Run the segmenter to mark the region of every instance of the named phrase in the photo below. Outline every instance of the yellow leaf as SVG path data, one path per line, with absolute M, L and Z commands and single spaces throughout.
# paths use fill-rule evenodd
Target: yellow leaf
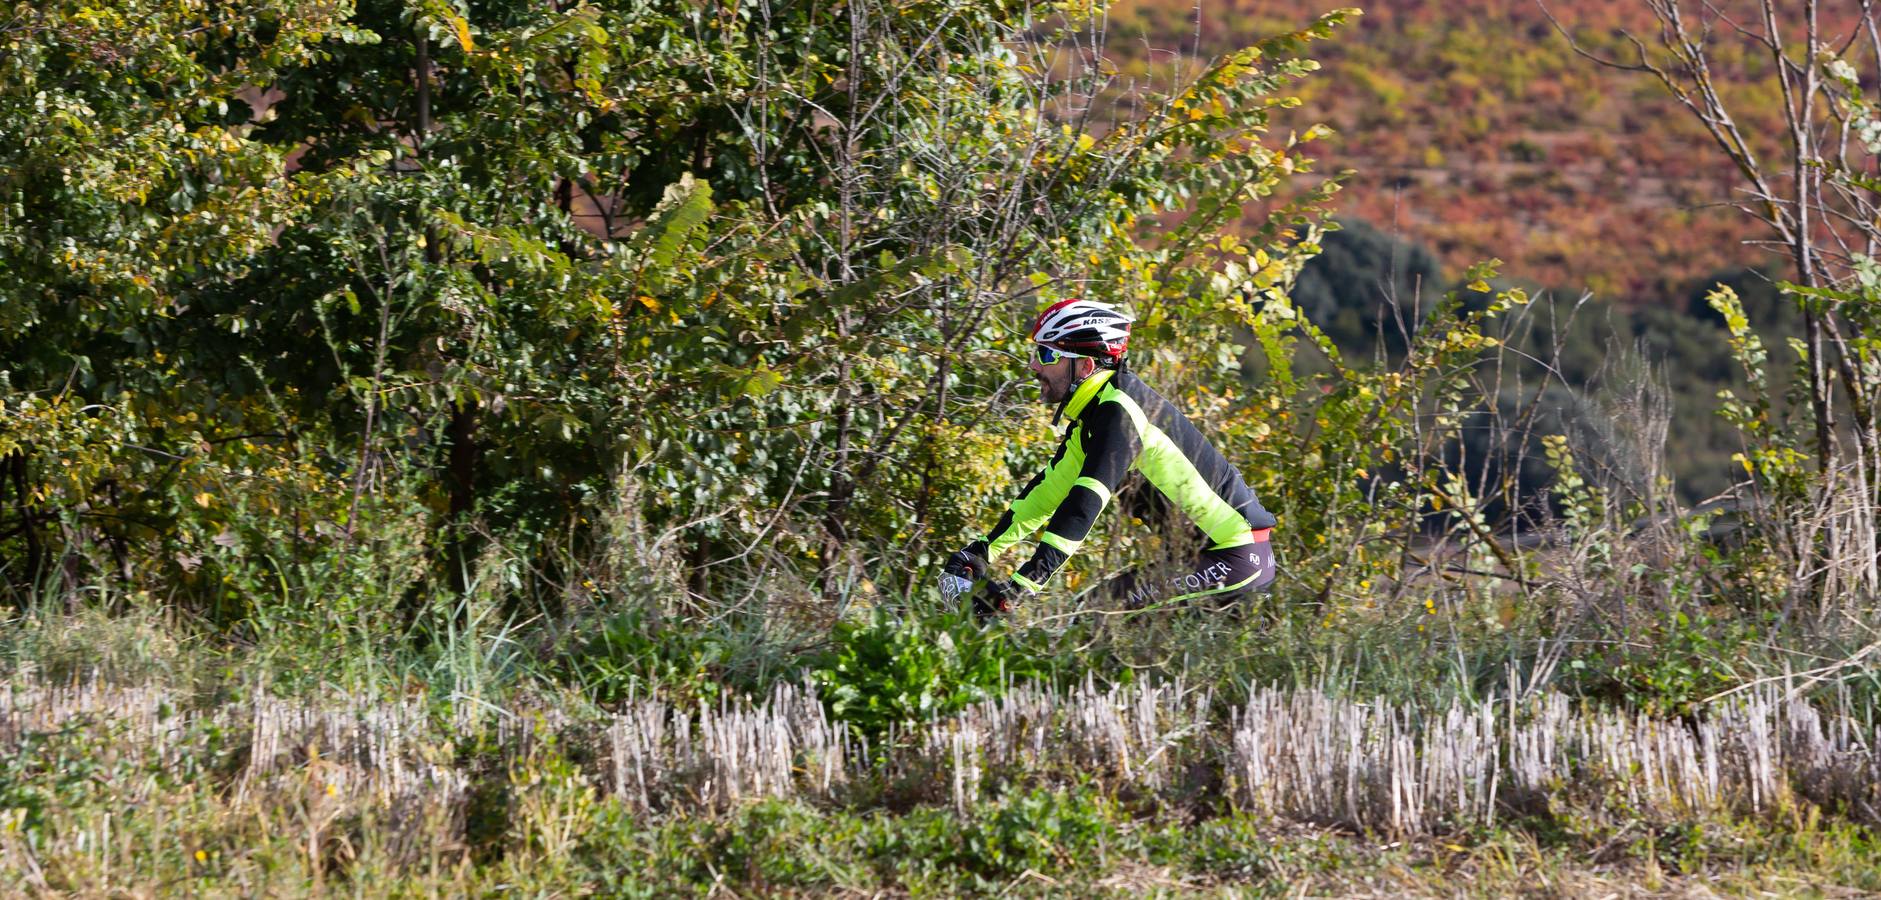
M 214 497 L 209 492 L 201 492 L 194 497 L 194 500 L 199 507 L 207 508 L 213 504 Z
M 661 309 L 661 305 L 657 299 L 647 295 L 642 295 L 636 298 L 639 303 L 649 310 L 656 312 Z
M 453 15 L 451 23 L 461 46 L 467 52 L 474 49 L 472 36 L 466 18 Z

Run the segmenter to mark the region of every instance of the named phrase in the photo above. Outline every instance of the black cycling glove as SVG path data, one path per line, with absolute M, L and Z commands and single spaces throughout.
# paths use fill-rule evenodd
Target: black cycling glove
M 953 553 L 942 569 L 943 573 L 976 581 L 985 578 L 989 570 L 989 564 L 986 558 L 988 544 L 983 540 L 976 540 L 964 548 Z
M 976 621 L 982 624 L 986 624 L 1000 616 L 1010 614 L 1015 607 L 1015 603 L 1021 596 L 1030 594 L 1011 580 L 997 580 L 988 583 L 985 588 L 973 599 L 973 611 Z

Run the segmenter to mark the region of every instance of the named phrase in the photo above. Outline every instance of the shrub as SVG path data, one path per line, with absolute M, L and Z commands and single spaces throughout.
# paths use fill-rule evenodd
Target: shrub
M 1008 878 L 1026 871 L 1048 872 L 1088 865 L 1103 849 L 1115 830 L 1109 805 L 1099 795 L 1089 791 L 1036 791 L 1008 796 L 969 821 L 961 828 L 957 865 L 969 871 Z
M 927 618 L 898 619 L 880 610 L 866 622 L 840 622 L 833 633 L 833 647 L 813 662 L 811 677 L 833 714 L 866 734 L 881 735 L 891 726 L 952 714 L 975 702 L 998 696 L 1016 680 L 1037 680 L 1049 677 L 1050 663 L 1029 652 L 1002 629 L 982 630 L 964 615 L 950 614 Z
M 714 633 L 688 629 L 681 624 L 648 616 L 644 609 L 637 608 L 605 618 L 597 633 L 560 657 L 553 669 L 566 682 L 577 685 L 597 703 L 609 704 L 658 691 L 678 699 L 716 700 L 724 690 L 723 667 L 730 655 L 728 644 Z

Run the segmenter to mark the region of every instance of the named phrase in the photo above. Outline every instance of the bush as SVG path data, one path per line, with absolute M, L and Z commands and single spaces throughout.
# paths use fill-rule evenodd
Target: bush
M 1025 871 L 1049 872 L 1091 864 L 1115 831 L 1110 808 L 1100 796 L 1088 791 L 1035 791 L 1006 797 L 961 828 L 959 854 L 955 861 L 963 869 L 983 874 L 1008 878 Z
M 834 631 L 832 648 L 813 663 L 811 678 L 833 714 L 866 734 L 881 735 L 891 726 L 952 714 L 975 702 L 1001 695 L 1008 686 L 1019 680 L 1042 680 L 1050 676 L 1050 662 L 1026 651 L 1016 639 L 999 629 L 983 630 L 964 615 L 948 614 L 925 619 L 917 617 L 898 619 L 880 610 L 866 622 L 841 622 Z
M 684 699 L 716 700 L 725 689 L 722 673 L 731 653 L 726 642 L 712 633 L 687 629 L 679 624 L 649 617 L 644 609 L 637 608 L 606 618 L 596 634 L 559 658 L 554 668 L 561 680 L 579 687 L 597 703 L 609 704 L 657 692 Z
M 1618 643 L 1596 656 L 1570 661 L 1566 688 L 1656 715 L 1693 715 L 1713 697 L 1749 679 L 1764 661 L 1748 656 L 1749 649 L 1759 645 L 1763 630 L 1742 618 L 1715 620 L 1703 613 L 1673 612 L 1636 630 L 1632 642 Z

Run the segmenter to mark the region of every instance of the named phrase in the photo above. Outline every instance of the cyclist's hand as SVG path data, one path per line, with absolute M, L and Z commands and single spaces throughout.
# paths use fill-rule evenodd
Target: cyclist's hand
M 975 583 L 987 575 L 990 566 L 984 556 L 987 546 L 984 541 L 977 541 L 953 554 L 943 566 L 939 586 L 944 600 L 950 604 L 957 604 L 972 593 Z
M 939 585 L 944 601 L 951 605 L 958 604 L 961 599 L 971 594 L 975 584 L 975 580 L 943 571 L 939 579 Z
M 989 564 L 985 557 L 988 547 L 984 540 L 974 542 L 954 553 L 944 565 L 942 571 L 946 574 L 975 581 L 985 578 L 989 570 Z
M 984 625 L 1001 616 L 1011 613 L 1014 608 L 1015 602 L 1022 594 L 1028 594 L 1010 580 L 989 582 L 984 591 L 973 599 L 973 612 L 977 622 Z

